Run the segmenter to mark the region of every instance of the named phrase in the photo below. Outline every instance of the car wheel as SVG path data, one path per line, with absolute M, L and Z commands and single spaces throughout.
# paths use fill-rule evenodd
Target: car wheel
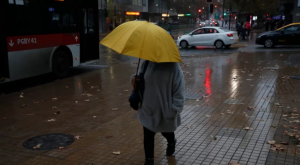
M 231 45 L 225 45 L 226 50 L 227 49 L 230 48 Z
M 224 44 L 221 40 L 217 40 L 214 45 L 216 45 L 214 46 L 218 49 L 222 49 L 224 45 Z
M 264 47 L 269 48 L 270 48 L 274 47 L 274 43 L 272 39 L 266 39 L 264 43 Z
M 184 49 L 188 48 L 188 42 L 184 40 L 180 42 L 180 47 L 184 48 Z
M 65 77 L 69 74 L 70 70 L 70 61 L 69 56 L 66 50 L 61 49 L 56 51 L 53 57 L 52 66 L 53 73 L 56 78 L 63 78 Z

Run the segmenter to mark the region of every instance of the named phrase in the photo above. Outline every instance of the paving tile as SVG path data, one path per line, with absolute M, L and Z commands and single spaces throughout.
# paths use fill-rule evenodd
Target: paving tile
M 186 95 L 187 99 L 182 114 L 182 124 L 176 131 L 177 144 L 174 161 L 165 156 L 166 141 L 158 132 L 155 141 L 155 163 L 160 164 L 175 164 L 179 165 L 200 164 L 227 164 L 233 160 L 249 165 L 254 164 L 287 164 L 296 165 L 300 164 L 300 157 L 293 153 L 297 141 L 283 134 L 288 129 L 282 126 L 290 123 L 281 115 L 294 113 L 292 108 L 300 108 L 299 102 L 293 102 L 294 99 L 300 99 L 300 81 L 283 77 L 299 73 L 299 69 L 292 65 L 297 59 L 297 53 L 278 52 L 270 53 L 246 53 L 206 55 L 202 55 L 183 57 L 182 67 L 186 82 Z M 121 60 L 118 54 L 112 56 L 105 56 L 99 63 L 105 63 L 107 59 L 111 58 L 122 61 L 115 65 L 88 73 L 29 88 L 23 91 L 26 98 L 19 98 L 20 93 L 16 92 L 0 96 L 1 119 L 5 115 L 7 120 L 0 120 L 0 164 L 73 164 L 128 164 L 132 165 L 143 164 L 144 158 L 142 131 L 142 127 L 136 117 L 136 111 L 131 110 L 127 101 L 129 93 L 123 90 L 130 89 L 130 84 L 125 83 L 136 68 L 135 59 L 127 58 Z M 24 149 L 21 144 L 30 137 L 53 132 L 59 132 L 83 136 L 64 150 L 44 151 L 33 151 Z M 279 142 L 288 141 L 289 145 L 286 151 L 271 151 L 267 141 L 273 139 Z M 53 105 L 59 108 L 62 114 L 54 116 L 52 110 Z M 84 101 L 87 97 L 81 95 L 85 92 L 90 93 L 89 102 Z M 121 150 L 121 155 L 113 155 L 112 152 Z M 46 121 L 54 117 L 57 121 L 50 123 Z M 244 127 L 250 127 L 254 130 L 244 131 Z M 247 110 L 248 106 L 255 107 L 255 110 Z M 26 108 L 19 107 L 24 103 L 28 104 Z M 32 100 L 39 100 L 39 104 L 34 104 Z M 234 114 L 228 114 L 226 110 L 232 110 Z M 278 107 L 274 103 L 280 103 L 283 107 Z M 111 110 L 118 107 L 118 111 Z M 186 125 L 192 126 L 189 130 Z M 51 98 L 59 98 L 55 101 Z M 32 117 L 26 114 L 34 114 Z M 214 136 L 218 139 L 214 140 Z

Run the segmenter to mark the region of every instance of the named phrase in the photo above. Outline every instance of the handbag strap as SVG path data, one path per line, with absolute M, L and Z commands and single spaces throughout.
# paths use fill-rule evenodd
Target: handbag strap
M 146 60 L 145 63 L 143 70 L 143 79 L 145 74 L 145 73 L 147 69 L 149 62 L 150 61 Z
M 145 83 L 144 76 L 148 66 L 149 62 L 150 61 L 146 60 L 144 66 L 142 76 L 142 81 L 139 82 L 141 83 L 140 86 L 139 92 L 141 93 L 139 93 L 141 97 L 141 104 L 142 106 L 143 94 L 144 96 L 144 91 L 145 85 L 144 87 Z

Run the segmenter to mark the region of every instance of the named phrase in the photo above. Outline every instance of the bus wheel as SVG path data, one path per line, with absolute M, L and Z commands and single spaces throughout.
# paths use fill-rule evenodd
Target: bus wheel
M 56 78 L 63 78 L 67 76 L 69 74 L 70 70 L 70 61 L 68 57 L 68 53 L 65 50 L 61 49 L 57 51 L 56 51 L 54 55 L 52 64 L 53 68 L 53 73 Z

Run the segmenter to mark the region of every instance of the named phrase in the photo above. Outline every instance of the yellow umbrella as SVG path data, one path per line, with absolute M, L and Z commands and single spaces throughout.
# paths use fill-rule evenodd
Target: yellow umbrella
M 127 55 L 159 63 L 162 62 L 182 62 L 178 48 L 170 34 L 162 28 L 152 23 L 145 21 L 133 21 L 124 23 L 119 26 L 108 35 L 99 43 L 110 48 L 121 54 Z

